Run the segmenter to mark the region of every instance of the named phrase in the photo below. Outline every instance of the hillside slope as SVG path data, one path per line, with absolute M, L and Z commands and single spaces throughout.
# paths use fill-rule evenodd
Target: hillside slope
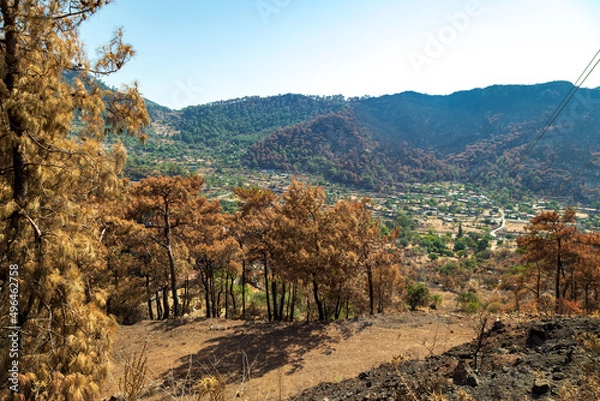
M 582 168 L 600 152 L 600 136 L 597 129 L 600 122 L 600 90 L 581 89 L 524 160 L 523 156 L 572 86 L 569 82 L 552 82 L 538 85 L 500 85 L 460 92 L 445 96 L 434 96 L 410 92 L 384 96 L 346 99 L 340 96 L 319 97 L 288 94 L 264 98 L 251 97 L 190 107 L 177 111 L 151 106 L 152 121 L 159 121 L 163 128 L 149 138 L 149 143 L 160 143 L 162 157 L 171 154 L 176 160 L 189 152 L 211 161 L 211 165 L 223 167 L 273 169 L 322 175 L 326 179 L 368 188 L 388 188 L 405 181 L 435 181 L 453 179 L 496 187 L 518 187 L 539 193 L 556 196 L 573 195 L 578 199 L 597 197 L 600 184 L 600 168 L 593 162 L 575 179 L 569 182 L 571 175 Z
M 323 147 L 334 147 L 337 141 L 316 147 L 315 140 L 321 138 L 324 144 L 333 136 L 322 131 L 318 120 L 296 127 L 276 131 L 268 138 L 253 146 L 247 154 L 252 166 L 276 168 L 288 171 L 301 171 L 320 174 L 331 179 L 332 164 L 339 171 L 344 165 L 346 170 L 340 181 L 374 187 L 386 187 L 395 182 L 414 181 L 430 181 L 454 179 L 496 187 L 518 187 L 538 193 L 556 196 L 572 193 L 576 199 L 593 199 L 598 193 L 600 170 L 592 163 L 573 182 L 566 182 L 600 151 L 600 136 L 596 134 L 600 119 L 600 91 L 582 89 L 559 118 L 536 144 L 532 151 L 523 159 L 526 150 L 533 142 L 572 85 L 563 81 L 540 85 L 524 86 L 496 86 L 457 93 L 446 96 L 430 96 L 411 92 L 351 102 L 353 130 L 345 129 L 349 124 L 340 124 L 339 135 L 352 136 L 358 131 L 363 141 L 374 145 L 359 154 L 359 158 L 366 162 L 339 165 L 340 157 L 329 157 L 321 151 Z M 353 178 L 351 172 L 366 178 L 361 181 Z M 292 142 L 287 139 L 293 131 L 296 139 Z M 365 172 L 365 163 L 374 167 Z M 311 157 L 297 158 L 302 153 Z M 286 156 L 285 163 L 277 154 Z

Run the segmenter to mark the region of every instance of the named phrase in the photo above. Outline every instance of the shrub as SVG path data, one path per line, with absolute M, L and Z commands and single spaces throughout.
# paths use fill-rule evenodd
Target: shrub
M 434 310 L 438 310 L 441 305 L 443 301 L 443 299 L 440 295 L 436 294 L 430 296 L 430 308 Z
M 495 314 L 505 312 L 506 308 L 504 304 L 498 301 L 494 301 L 489 304 L 486 309 L 489 313 L 493 313 Z
M 430 301 L 430 293 L 428 288 L 422 283 L 412 282 L 408 284 L 407 290 L 406 301 L 408 304 L 411 311 L 415 311 L 418 306 L 426 306 Z
M 481 307 L 481 303 L 478 297 L 475 293 L 468 291 L 464 291 L 459 294 L 456 298 L 457 305 L 460 311 L 468 313 L 474 313 L 478 311 Z

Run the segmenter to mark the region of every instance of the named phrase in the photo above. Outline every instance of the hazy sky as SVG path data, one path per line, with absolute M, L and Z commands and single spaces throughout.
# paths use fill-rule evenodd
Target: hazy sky
M 560 80 L 575 81 L 600 46 L 600 1 L 596 0 L 168 0 L 116 0 L 84 24 L 81 33 L 93 56 L 97 47 L 108 40 L 116 27 L 123 26 L 126 40 L 133 44 L 138 54 L 123 70 L 105 81 L 113 86 L 138 80 L 143 96 L 171 108 L 254 95 L 264 96 L 290 93 L 355 96 L 391 94 L 411 90 L 432 94 L 447 94 L 455 91 L 497 84 L 526 84 Z M 586 87 L 600 87 L 600 66 L 588 79 Z

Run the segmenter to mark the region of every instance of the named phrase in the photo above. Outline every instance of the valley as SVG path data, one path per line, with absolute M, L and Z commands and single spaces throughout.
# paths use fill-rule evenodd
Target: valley
M 238 174 L 247 176 L 267 170 L 285 174 L 304 175 L 321 184 L 337 184 L 351 188 L 373 192 L 402 192 L 406 185 L 451 182 L 470 184 L 494 193 L 496 197 L 514 199 L 526 195 L 590 204 L 596 201 L 598 166 L 593 162 L 582 168 L 600 148 L 600 141 L 594 133 L 596 121 L 600 120 L 600 90 L 582 89 L 577 95 L 572 106 L 546 133 L 526 159 L 522 160 L 528 145 L 540 131 L 551 112 L 571 84 L 566 82 L 550 82 L 545 84 L 493 86 L 441 96 L 432 96 L 409 92 L 379 97 L 350 98 L 285 95 L 264 98 L 251 97 L 191 107 L 176 111 L 153 104 L 148 108 L 153 121 L 145 146 L 126 140 L 130 156 L 126 173 L 134 180 L 154 171 L 169 174 L 197 172 L 207 176 L 212 172 L 228 171 L 230 175 Z

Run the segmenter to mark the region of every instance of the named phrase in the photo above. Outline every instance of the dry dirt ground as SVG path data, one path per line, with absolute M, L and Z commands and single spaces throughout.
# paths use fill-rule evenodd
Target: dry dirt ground
M 132 326 L 121 326 L 114 343 L 113 363 L 108 384 L 104 392 L 107 397 L 117 393 L 116 384 L 123 375 L 123 368 L 127 358 L 140 351 L 146 343 L 148 389 L 145 400 L 161 400 L 174 399 L 166 393 L 185 384 L 195 386 L 200 378 L 219 372 L 228 383 L 227 392 L 232 397 L 238 391 L 243 394 L 241 399 L 256 400 L 280 400 L 323 382 L 338 383 L 387 362 L 399 354 L 411 358 L 423 358 L 434 353 L 440 353 L 474 338 L 474 318 L 453 313 L 452 306 L 447 304 L 446 309 L 438 312 L 428 311 L 408 312 L 327 323 L 306 322 L 288 323 L 250 322 L 196 318 L 189 318 L 184 322 L 165 322 L 145 321 Z

